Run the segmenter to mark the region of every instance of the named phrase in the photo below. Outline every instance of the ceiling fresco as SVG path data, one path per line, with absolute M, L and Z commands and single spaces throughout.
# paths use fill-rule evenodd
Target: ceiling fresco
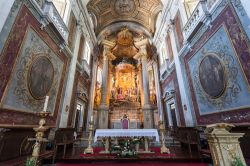
M 146 29 L 151 33 L 154 33 L 155 29 L 155 22 L 157 15 L 161 10 L 162 9 L 162 5 L 161 0 L 90 0 L 88 4 L 87 3 L 87 7 L 89 11 L 93 17 L 92 18 L 96 24 L 95 30 L 96 34 L 98 34 L 105 28 L 114 23 L 121 22 L 128 22 L 137 24 L 142 26 Z

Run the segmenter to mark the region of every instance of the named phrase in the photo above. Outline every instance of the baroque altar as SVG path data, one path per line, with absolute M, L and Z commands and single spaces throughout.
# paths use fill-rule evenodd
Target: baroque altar
M 97 129 L 95 133 L 94 140 L 94 142 L 97 142 L 98 138 L 105 138 L 105 152 L 103 153 L 110 153 L 109 148 L 110 150 L 110 142 L 109 138 L 115 138 L 115 144 L 119 143 L 118 142 L 118 138 L 124 138 L 145 137 L 144 140 L 145 147 L 144 152 L 145 153 L 150 153 L 148 145 L 149 138 L 155 138 L 155 142 L 159 142 L 159 135 L 157 129 Z M 139 144 L 136 149 L 137 152 L 139 152 Z

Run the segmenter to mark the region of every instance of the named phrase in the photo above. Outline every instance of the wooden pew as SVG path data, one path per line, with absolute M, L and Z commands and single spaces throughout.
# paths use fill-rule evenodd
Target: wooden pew
M 34 138 L 35 137 L 35 133 L 32 127 L 22 126 L 5 126 L 1 128 L 0 129 L 0 160 L 1 164 L 0 165 L 3 163 L 9 163 L 6 165 L 12 165 L 15 163 L 25 163 L 26 159 L 31 156 L 33 148 L 33 146 L 35 142 L 27 140 L 30 138 Z M 46 149 L 47 143 L 43 143 L 41 147 L 40 155 L 39 159 L 41 160 L 45 158 L 48 158 L 53 156 L 53 150 L 48 150 Z M 48 134 L 48 132 L 47 131 L 45 134 L 46 138 Z
M 188 148 L 189 153 L 192 153 L 192 146 L 196 146 L 197 148 L 197 152 L 202 156 L 211 157 L 210 151 L 208 147 L 207 141 L 205 136 L 204 131 L 205 128 L 201 127 L 179 127 L 171 129 L 171 134 L 174 139 L 175 140 L 179 141 L 181 144 L 185 144 L 189 147 Z
M 60 128 L 55 131 L 54 146 L 54 153 L 53 160 L 54 162 L 57 152 L 58 146 L 64 146 L 63 156 L 65 156 L 66 152 L 67 145 L 73 144 L 74 140 L 74 128 Z

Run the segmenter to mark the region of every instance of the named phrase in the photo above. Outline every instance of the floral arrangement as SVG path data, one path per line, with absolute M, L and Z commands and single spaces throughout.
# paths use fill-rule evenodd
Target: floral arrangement
M 232 166 L 244 166 L 244 165 L 240 157 L 239 156 L 235 156 L 237 157 L 234 157 L 232 162 Z
M 129 138 L 127 139 L 123 139 L 118 141 L 120 142 L 116 145 L 113 145 L 111 148 L 110 153 L 115 152 L 117 152 L 117 156 L 120 157 L 136 157 L 137 155 L 136 148 L 136 144 L 140 143 L 141 141 L 141 139 L 137 138 Z
M 28 158 L 27 159 L 25 163 L 25 166 L 35 166 L 35 161 L 32 157 L 30 157 Z

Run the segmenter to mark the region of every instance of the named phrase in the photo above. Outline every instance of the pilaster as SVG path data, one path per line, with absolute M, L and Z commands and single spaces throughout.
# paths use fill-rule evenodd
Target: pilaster
M 78 26 L 77 28 L 76 35 L 75 40 L 76 40 L 74 49 L 72 53 L 73 56 L 72 57 L 69 68 L 68 72 L 67 76 L 68 75 L 66 84 L 64 100 L 63 105 L 59 127 L 62 128 L 63 128 L 67 127 L 68 117 L 69 113 L 66 108 L 70 106 L 71 99 L 73 92 L 73 88 L 75 77 L 76 68 L 78 51 L 80 42 L 81 32 Z
M 140 48 L 140 52 L 139 54 L 141 59 L 142 69 L 142 79 L 143 91 L 144 105 L 143 103 L 142 107 L 144 114 L 144 128 L 153 128 L 154 126 L 153 110 L 149 100 L 149 79 L 147 67 L 147 54 L 146 45 L 142 45 Z

